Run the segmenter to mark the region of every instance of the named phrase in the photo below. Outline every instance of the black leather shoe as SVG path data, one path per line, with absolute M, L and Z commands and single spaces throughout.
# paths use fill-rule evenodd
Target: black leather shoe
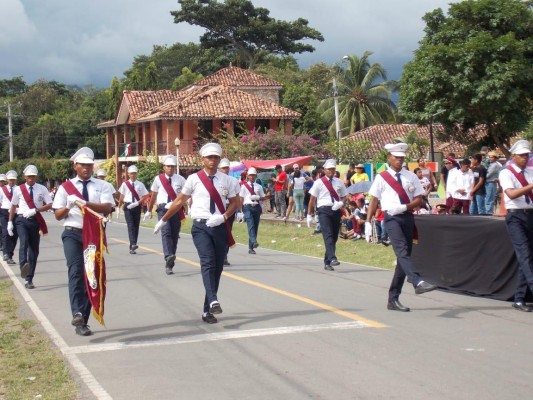
M 30 282 L 25 282 L 25 288 L 30 289 L 34 289 L 35 287 L 33 283 L 34 282 L 28 281 Z
M 210 306 L 209 311 L 210 314 L 220 314 L 223 312 L 221 306 L 219 305 L 221 304 L 217 302 L 215 303 L 214 303 Z
M 173 272 L 172 268 L 166 267 L 166 274 L 168 275 L 172 275 L 173 273 Z
M 255 250 L 251 249 L 249 249 L 248 254 L 256 254 Z
M 230 266 L 231 265 L 228 260 L 227 257 L 224 261 L 223 265 L 228 266 Z
M 29 265 L 30 264 L 26 263 L 21 267 L 21 276 L 24 280 L 25 279 L 29 271 Z
M 333 259 L 330 264 L 332 265 L 330 266 L 336 266 L 340 265 L 340 263 L 337 259 Z
M 134 251 L 133 249 L 128 252 L 131 254 L 137 254 L 135 250 Z
M 83 316 L 82 317 L 81 313 L 78 313 L 74 315 L 72 320 L 71 323 L 72 325 L 77 327 L 82 326 L 86 323 L 85 322 Z
M 136 245 L 132 245 L 131 248 L 131 250 L 134 251 L 138 249 L 138 245 L 134 244 Z
M 174 266 L 174 264 L 176 257 L 175 255 L 171 255 L 166 258 L 166 265 L 165 265 L 168 270 L 168 268 L 172 269 Z
M 391 300 L 393 301 L 389 301 L 387 305 L 387 309 L 390 310 L 404 312 L 409 312 L 410 310 L 410 308 L 404 306 L 398 301 L 400 300 Z
M 10 257 L 7 261 L 7 264 L 11 265 L 15 265 L 17 263 L 11 258 Z
M 76 326 L 75 331 L 77 335 L 84 336 L 90 336 L 93 334 L 88 325 L 83 325 L 79 326 Z
M 424 281 L 421 281 L 415 289 L 415 293 L 417 294 L 421 294 L 432 291 L 438 288 L 436 287 L 438 286 L 430 284 Z
M 218 322 L 217 318 L 212 314 L 208 313 L 204 316 L 203 314 L 202 318 L 202 322 L 203 321 L 209 324 L 213 324 Z
M 330 265 L 326 264 L 324 267 L 324 269 L 330 271 L 334 271 L 334 268 Z
M 517 310 L 519 311 L 526 312 L 531 312 L 533 311 L 533 307 L 524 303 L 518 302 L 520 303 L 513 303 L 512 307 Z
M 253 245 L 253 247 L 254 249 L 258 247 L 259 247 L 259 245 L 256 241 Z

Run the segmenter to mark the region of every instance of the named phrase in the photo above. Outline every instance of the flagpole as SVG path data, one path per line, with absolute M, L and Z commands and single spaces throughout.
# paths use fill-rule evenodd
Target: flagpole
M 78 201 L 75 202 L 75 203 L 80 209 L 85 208 L 86 212 L 87 211 L 98 218 L 104 222 L 108 222 L 108 218 L 103 216 L 100 214 L 85 206 L 85 205 Z

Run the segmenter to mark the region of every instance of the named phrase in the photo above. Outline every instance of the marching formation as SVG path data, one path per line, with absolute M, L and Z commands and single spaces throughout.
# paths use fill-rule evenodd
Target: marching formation
M 336 160 L 330 159 L 310 174 L 301 170 L 298 164 L 293 165 L 294 172 L 288 175 L 279 164 L 266 193 L 254 167 L 249 168 L 239 180 L 229 175 L 230 161 L 222 157 L 223 150 L 218 143 L 208 143 L 201 148 L 202 169 L 186 178 L 178 174 L 176 157 L 167 155 L 163 161 L 163 172 L 155 177 L 149 190 L 137 179 L 138 167 L 131 164 L 127 170 L 128 179 L 119 186 L 116 218 L 124 213 L 129 239 L 129 253 L 134 256 L 138 247 L 139 229 L 142 213 L 145 220 L 152 217 L 155 208 L 158 220 L 153 232 L 161 235 L 165 274 L 173 275 L 182 221 L 188 213 L 192 221 L 191 235 L 200 260 L 202 279 L 205 291 L 201 320 L 209 324 L 218 322 L 217 316 L 223 312 L 219 296 L 220 281 L 224 266 L 229 266 L 228 251 L 235 243 L 232 234 L 233 221 L 246 222 L 248 234 L 248 254 L 254 255 L 259 245 L 258 236 L 264 201 L 271 200 L 275 203 L 279 218 L 286 221 L 294 206 L 297 220 L 303 220 L 305 213 L 308 227 L 316 221 L 315 233 L 322 233 L 325 248 L 324 269 L 332 272 L 340 263 L 336 254 L 336 245 L 339 237 L 357 239 L 376 229 L 377 242 L 392 246 L 397 262 L 389 290 L 387 308 L 393 311 L 410 312 L 399 300 L 406 279 L 413 285 L 416 295 L 434 290 L 438 287 L 421 279 L 411 258 L 413 240 L 417 238 L 414 215 L 427 206 L 428 187 L 437 185 L 435 177 L 422 159 L 413 173 L 404 167 L 408 145 L 404 143 L 384 145 L 387 154 L 387 168 L 370 183 L 362 165 L 351 165 L 345 182 L 338 177 Z M 116 205 L 113 186 L 104 180 L 105 170 L 98 170 L 94 178 L 94 153 L 84 146 L 71 157 L 76 176 L 60 185 L 52 199 L 46 187 L 37 183 L 38 169 L 33 165 L 27 165 L 23 172 L 25 182 L 17 186 L 17 172 L 12 170 L 0 175 L 0 218 L 3 259 L 7 264 L 15 265 L 13 258 L 18 241 L 20 274 L 27 289 L 33 289 L 39 251 L 40 237 L 48 232 L 42 213 L 53 209 L 56 219 L 63 222 L 62 242 L 67 266 L 71 321 L 77 335 L 88 336 L 92 334 L 88 324 L 92 308 L 101 307 L 93 301 L 95 287 L 100 285 L 105 298 L 105 264 L 99 266 L 94 252 L 103 253 L 106 246 L 104 233 L 92 254 L 88 252 L 85 216 L 89 214 L 98 217 L 102 228 Z M 520 139 L 510 150 L 512 162 L 503 169 L 491 153 L 488 172 L 483 170 L 481 157 L 462 160 L 459 166 L 452 156 L 447 156 L 440 181 L 446 186 L 447 203 L 435 208 L 438 214 L 454 210 L 485 214 L 493 203 L 491 183 L 499 182 L 507 211 L 506 226 L 518 260 L 518 280 L 513 309 L 531 313 L 533 307 L 525 302 L 527 289 L 533 290 L 533 173 L 527 167 L 531 151 L 530 142 Z M 351 185 L 362 185 L 370 200 L 366 205 L 364 196 L 350 198 L 347 188 Z M 103 307 L 94 314 L 102 323 Z M 349 228 L 346 234 L 340 234 L 343 223 Z M 489 186 L 486 191 L 479 192 L 484 184 Z

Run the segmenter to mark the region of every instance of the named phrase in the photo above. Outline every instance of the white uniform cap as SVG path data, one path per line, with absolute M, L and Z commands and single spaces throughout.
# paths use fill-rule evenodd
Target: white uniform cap
M 101 176 L 105 177 L 107 175 L 105 170 L 104 169 L 101 169 L 97 170 L 96 176 L 99 177 L 97 176 Z
M 250 167 L 248 170 L 247 175 L 257 175 L 257 171 L 254 167 Z
M 299 164 L 293 164 L 293 169 L 297 168 L 301 168 L 299 166 Z
M 16 171 L 13 170 L 9 170 L 6 174 L 6 176 L 8 180 L 11 179 L 17 179 L 18 175 Z
M 509 150 L 511 154 L 519 154 L 517 155 L 531 153 L 531 146 L 528 140 L 518 140 Z
M 177 165 L 177 161 L 175 156 L 169 155 L 164 159 L 163 164 L 163 165 L 168 166 L 175 166 Z
M 26 176 L 34 176 L 38 175 L 38 170 L 36 166 L 32 165 L 27 165 L 23 172 L 23 174 Z
M 127 172 L 130 173 L 137 173 L 138 171 L 138 169 L 136 165 L 132 165 L 128 167 Z
M 329 159 L 327 160 L 326 160 L 323 166 L 324 169 L 336 168 L 336 160 L 334 159 Z
M 218 166 L 219 168 L 230 167 L 230 161 L 226 158 L 222 158 Z
M 200 154 L 202 157 L 206 157 L 211 155 L 222 156 L 222 150 L 221 146 L 217 143 L 206 143 L 200 150 Z
M 0 181 L 7 181 L 7 177 L 6 174 L 0 174 Z
M 94 154 L 92 150 L 90 148 L 86 147 L 82 147 L 69 159 L 75 163 L 86 164 L 94 164 Z
M 393 155 L 394 156 L 401 157 L 405 157 L 408 146 L 406 143 L 397 143 L 393 144 L 386 144 L 384 148 L 389 153 Z

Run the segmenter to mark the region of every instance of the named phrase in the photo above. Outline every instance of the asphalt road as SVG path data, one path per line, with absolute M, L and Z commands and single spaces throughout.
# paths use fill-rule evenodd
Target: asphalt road
M 92 317 L 90 323 L 95 335 L 88 337 L 76 336 L 70 322 L 66 267 L 60 237 L 62 228 L 49 214 L 49 236 L 42 239 L 34 290 L 26 290 L 18 274 L 18 265 L 13 269 L 4 263 L 0 272 L 14 280 L 17 290 L 69 362 L 81 386 L 81 398 L 86 399 L 462 399 L 493 399 L 530 398 L 533 384 L 533 314 L 514 311 L 508 303 L 435 291 L 418 297 L 408 284 L 400 300 L 413 310 L 408 314 L 386 310 L 387 291 L 392 272 L 344 263 L 333 272 L 324 272 L 321 260 L 258 248 L 255 256 L 248 255 L 246 246 L 238 246 L 230 251 L 231 267 L 226 268 L 218 297 L 224 311 L 217 324 L 209 325 L 201 321 L 203 290 L 196 251 L 189 235 L 182 234 L 178 247 L 178 257 L 174 276 L 165 275 L 160 239 L 148 229 L 142 229 L 138 255 L 128 254 L 126 225 L 118 223 L 109 224 L 107 230 L 110 254 L 106 256 L 108 281 L 105 317 L 106 327 L 100 326 Z

